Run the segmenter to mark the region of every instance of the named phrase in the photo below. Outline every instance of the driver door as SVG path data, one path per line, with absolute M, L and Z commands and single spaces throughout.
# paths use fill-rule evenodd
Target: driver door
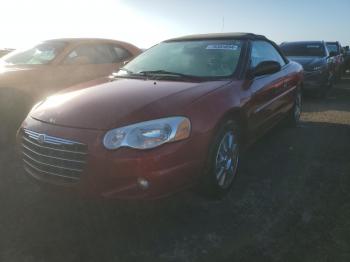
M 280 115 L 281 109 L 284 105 L 282 94 L 284 89 L 285 75 L 282 68 L 279 72 L 272 74 L 254 77 L 251 82 L 250 88 L 252 103 L 249 124 L 253 133 L 258 134 L 268 129 L 276 122 Z M 250 66 L 252 70 L 260 63 L 266 61 L 275 61 L 280 63 L 281 67 L 284 67 L 286 63 L 274 46 L 266 41 L 252 41 Z

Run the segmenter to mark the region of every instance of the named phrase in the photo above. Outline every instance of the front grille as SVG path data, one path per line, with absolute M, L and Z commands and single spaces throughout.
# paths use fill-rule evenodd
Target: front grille
M 50 136 L 25 129 L 23 129 L 22 136 L 22 150 L 24 166 L 25 170 L 32 175 L 48 180 L 54 179 L 55 182 L 78 182 L 85 165 L 87 156 L 87 146 L 81 143 L 76 142 L 60 138 Z

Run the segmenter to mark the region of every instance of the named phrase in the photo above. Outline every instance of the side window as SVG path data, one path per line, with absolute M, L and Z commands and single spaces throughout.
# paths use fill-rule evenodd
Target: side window
M 265 41 L 255 41 L 252 43 L 251 60 L 251 67 L 253 68 L 257 66 L 260 63 L 264 61 L 274 61 L 279 62 L 281 66 L 285 66 L 285 62 L 284 60 L 274 46 L 269 43 Z
M 127 60 L 131 58 L 132 56 L 132 54 L 130 52 L 123 48 L 118 46 L 112 46 L 112 48 L 114 51 L 116 55 L 116 61 L 114 62 L 122 62 Z
M 117 60 L 117 56 L 115 52 L 111 49 L 109 45 L 100 45 L 86 44 L 88 45 L 83 45 L 79 46 L 76 48 L 71 52 L 69 54 L 66 59 L 65 58 L 64 64 L 74 64 L 78 63 L 82 64 L 107 64 L 114 63 L 115 60 Z

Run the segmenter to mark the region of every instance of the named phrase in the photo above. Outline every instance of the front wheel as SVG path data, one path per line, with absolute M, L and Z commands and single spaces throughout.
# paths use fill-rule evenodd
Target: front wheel
M 328 89 L 332 89 L 334 84 L 336 80 L 335 77 L 336 79 L 335 75 L 330 73 L 328 79 L 327 83 L 326 84 L 326 85 Z
M 203 193 L 208 196 L 214 198 L 221 198 L 228 192 L 232 185 L 237 173 L 240 153 L 239 148 L 239 140 L 238 125 L 233 120 L 228 120 L 219 129 L 212 144 L 203 179 Z
M 318 94 L 322 97 L 327 97 L 327 96 L 329 92 L 333 87 L 336 82 L 336 75 L 330 73 L 330 74 L 326 83 L 320 88 L 320 93 Z

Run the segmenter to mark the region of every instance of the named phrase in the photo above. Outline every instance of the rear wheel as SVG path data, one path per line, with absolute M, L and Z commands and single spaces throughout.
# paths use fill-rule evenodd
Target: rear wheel
M 296 127 L 299 123 L 302 110 L 302 94 L 301 89 L 298 89 L 297 94 L 296 93 L 294 104 L 292 110 L 290 111 L 288 116 L 287 121 L 288 126 L 292 127 Z
M 238 171 L 239 155 L 239 139 L 238 126 L 235 121 L 227 120 L 218 131 L 212 144 L 203 179 L 202 192 L 206 195 L 212 198 L 221 198 L 228 192 L 232 185 Z

